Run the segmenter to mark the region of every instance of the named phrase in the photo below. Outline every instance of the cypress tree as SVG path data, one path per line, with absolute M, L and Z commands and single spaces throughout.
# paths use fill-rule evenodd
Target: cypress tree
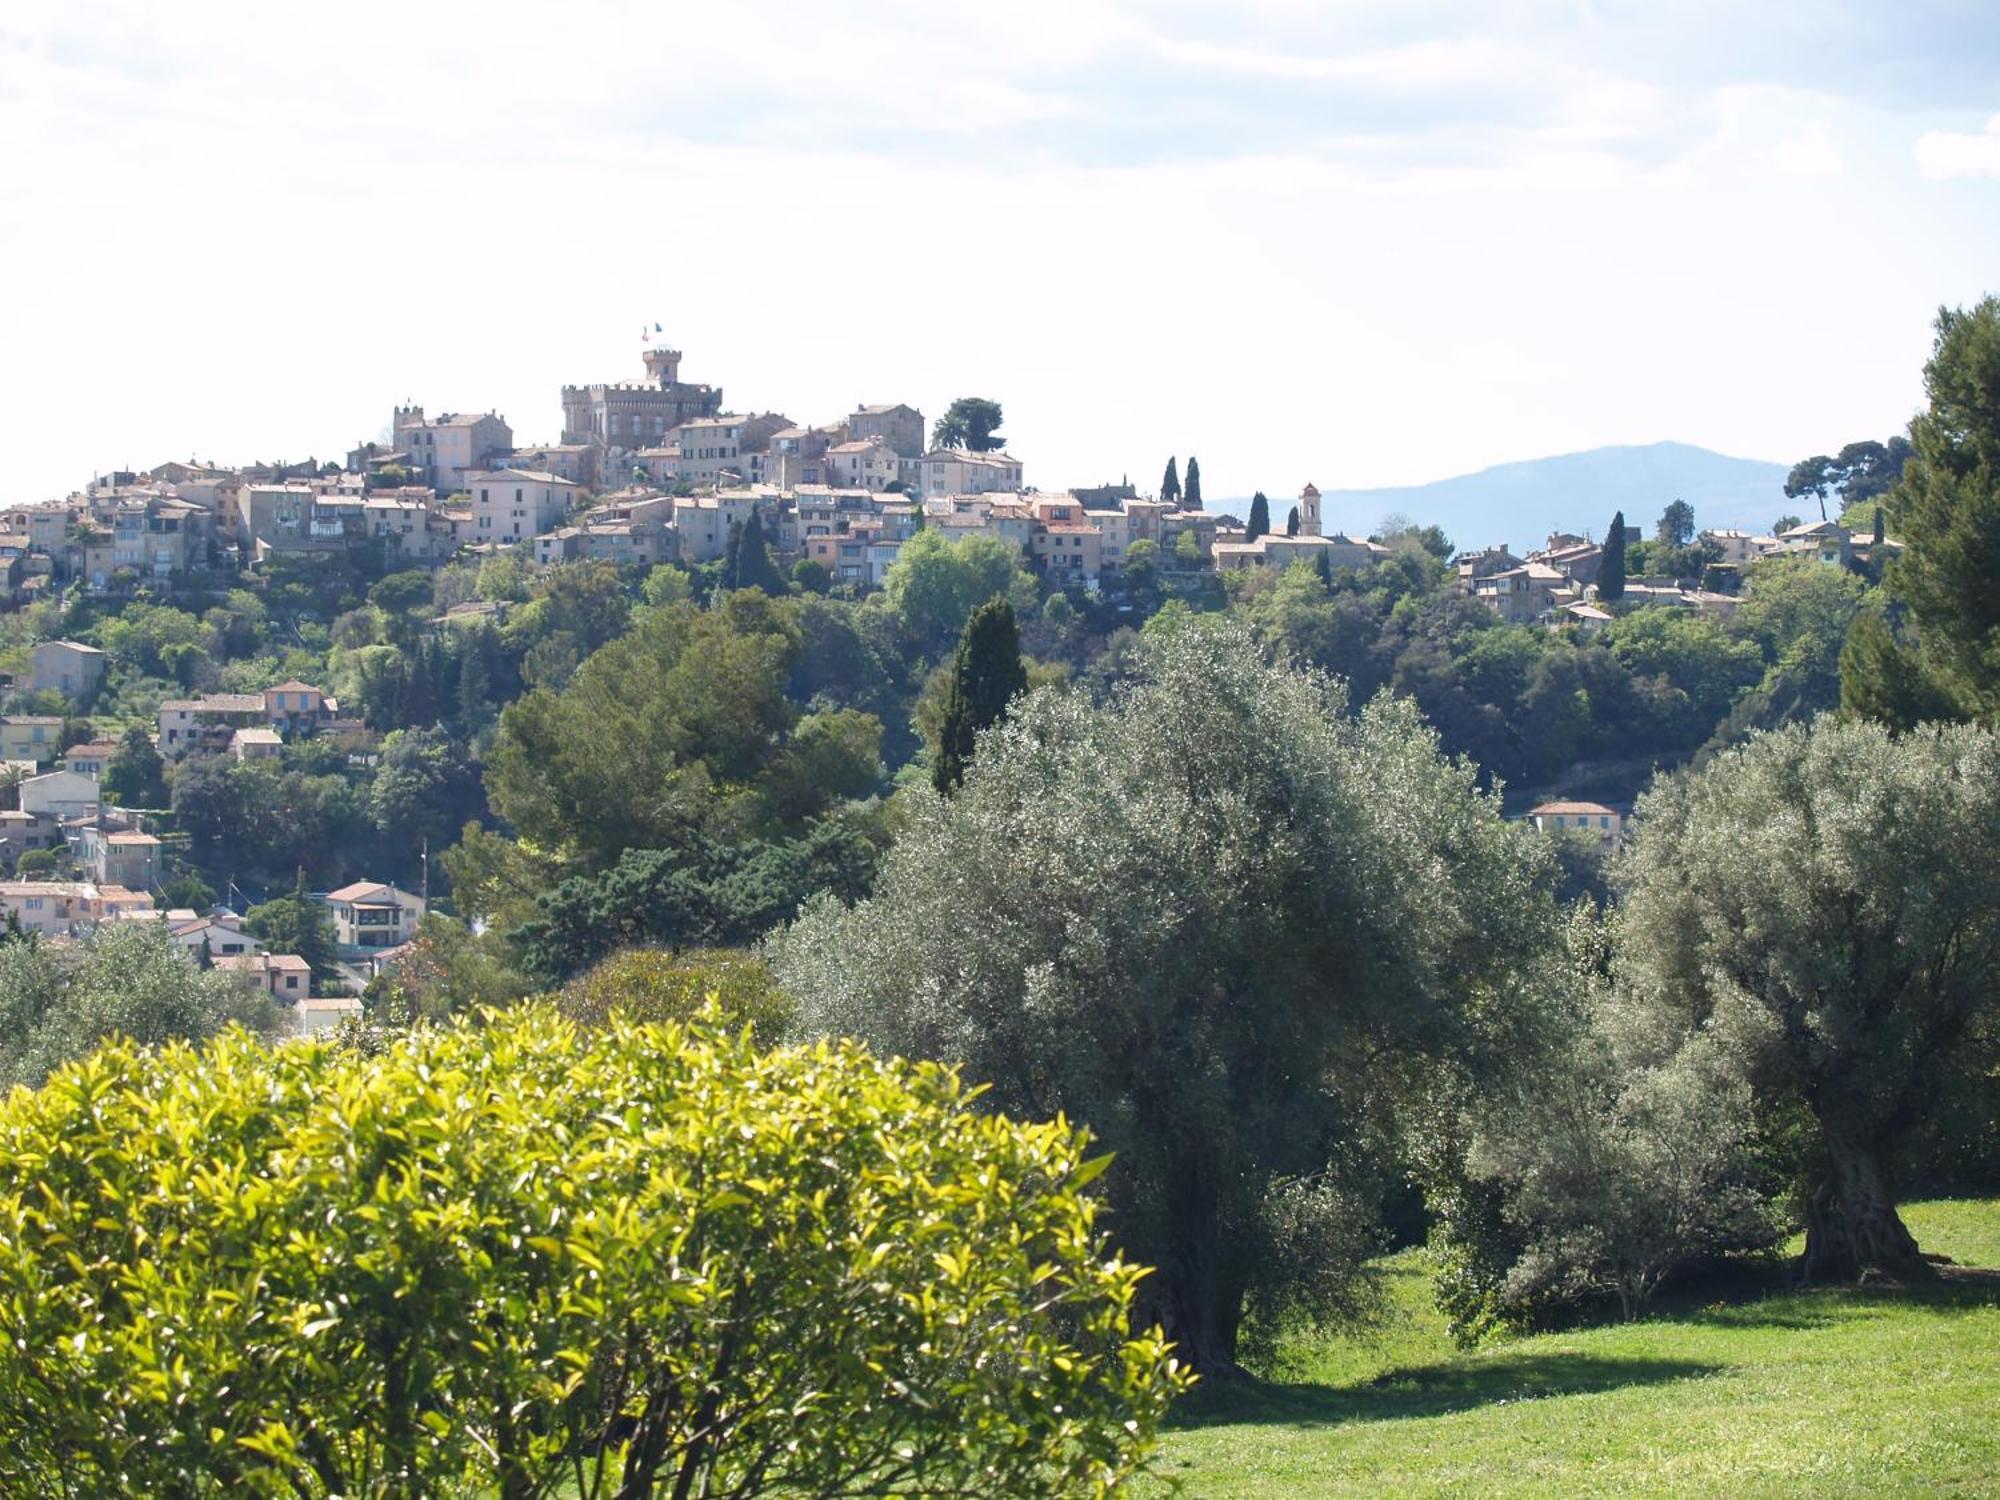
M 729 528 L 720 586 L 725 591 L 739 587 L 739 559 L 742 537 L 742 523 L 732 520 Z
M 1182 495 L 1182 489 L 1176 466 L 1176 458 L 1169 456 L 1160 489 L 1160 500 L 1169 503 L 1178 503 Z
M 1333 578 L 1329 551 L 1325 548 L 1320 548 L 1317 563 L 1317 569 L 1320 579 L 1329 593 L 1333 592 Z
M 1198 460 L 1193 456 L 1189 457 L 1182 503 L 1184 509 L 1197 510 L 1203 509 L 1200 475 Z
M 408 670 L 401 722 L 405 727 L 428 728 L 436 724 L 439 714 L 436 680 L 431 655 L 420 638 Z
M 1290 508 L 1287 519 L 1285 533 L 1287 537 L 1294 537 L 1299 534 L 1300 524 L 1300 513 L 1298 507 L 1295 505 Z
M 491 674 L 487 663 L 485 632 L 483 628 L 469 634 L 462 644 L 459 660 L 459 675 L 457 697 L 457 715 L 462 729 L 468 734 L 483 720 L 491 694 Z
M 770 595 L 781 595 L 787 592 L 784 581 L 770 556 L 759 512 L 754 511 L 741 529 L 735 561 L 736 571 L 735 588 L 756 588 Z
M 1600 600 L 1613 601 L 1622 598 L 1626 583 L 1626 530 L 1622 510 L 1614 514 L 1603 550 L 1603 556 L 1598 578 L 1598 596 Z
M 1882 502 L 1878 500 L 1873 519 L 1872 546 L 1878 550 L 1885 544 L 1885 516 Z M 1881 558 L 1877 555 L 1873 560 L 1879 565 Z
M 1259 491 L 1254 494 L 1251 502 L 1245 536 L 1245 542 L 1253 542 L 1270 532 L 1269 502 L 1263 492 Z
M 1020 656 L 1017 625 L 1011 604 L 1003 597 L 995 597 L 971 616 L 956 652 L 936 761 L 933 767 L 933 783 L 940 794 L 948 796 L 960 785 L 972 761 L 978 733 L 1003 719 L 1012 699 L 1027 688 L 1026 670 Z

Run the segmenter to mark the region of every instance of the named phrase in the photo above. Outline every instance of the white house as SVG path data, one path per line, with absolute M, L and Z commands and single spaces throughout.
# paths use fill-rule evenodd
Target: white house
M 918 462 L 922 493 L 924 497 L 998 492 L 1017 492 L 1022 489 L 1023 471 L 1021 463 L 1004 452 L 975 453 L 966 450 L 937 449 L 925 454 Z
M 474 544 L 510 544 L 530 539 L 554 527 L 570 510 L 580 486 L 549 473 L 506 469 L 471 473 L 466 484 L 472 498 L 473 526 L 471 538 Z
M 328 894 L 327 903 L 337 943 L 342 949 L 360 951 L 396 947 L 413 936 L 426 905 L 421 897 L 384 884 L 364 881 L 350 884 Z
M 96 817 L 100 809 L 100 781 L 96 778 L 76 771 L 58 770 L 22 780 L 18 787 L 20 811 L 50 818 Z

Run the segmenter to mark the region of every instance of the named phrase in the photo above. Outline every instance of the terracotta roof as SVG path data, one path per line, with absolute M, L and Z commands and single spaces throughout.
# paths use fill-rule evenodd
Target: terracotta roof
M 1529 809 L 1529 816 L 1554 815 L 1599 815 L 1620 816 L 1618 809 L 1601 803 L 1584 801 L 1549 801 Z

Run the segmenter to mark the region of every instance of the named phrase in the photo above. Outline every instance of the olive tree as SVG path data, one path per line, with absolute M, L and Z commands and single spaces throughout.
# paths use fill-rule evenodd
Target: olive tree
M 1893 1161 L 1932 1108 L 1947 1069 L 1968 1049 L 1990 1045 L 2000 1002 L 2000 747 L 1989 732 L 1971 727 L 1923 727 L 1898 737 L 1881 725 L 1822 720 L 1769 733 L 1717 758 L 1698 774 L 1662 782 L 1639 803 L 1637 830 L 1613 877 L 1623 893 L 1613 921 L 1618 978 L 1667 1026 L 1707 1031 L 1730 1050 L 1769 1107 L 1795 1101 L 1818 1123 L 1818 1159 L 1806 1164 L 1804 1277 L 1849 1280 L 1869 1271 L 1909 1277 L 1927 1268 L 1896 1207 Z
M 1086 1185 L 1101 1165 L 1072 1125 L 1018 1123 L 968 1107 L 968 1092 L 948 1070 L 877 1058 L 850 1044 L 764 1052 L 712 1022 L 581 1031 L 542 1005 L 360 1048 L 320 1041 L 267 1050 L 241 1032 L 152 1055 L 119 1043 L 0 1103 L 0 1489 L 19 1495 L 472 1495 L 628 1500 L 650 1495 L 1105 1494 L 1141 1466 L 1163 1407 L 1183 1383 L 1156 1336 L 1128 1336 L 1129 1302 L 1144 1271 L 1107 1252 Z
M 0 1088 L 39 1084 L 53 1068 L 85 1054 L 113 1035 L 145 1043 L 205 1039 L 234 1022 L 272 1033 L 285 1024 L 278 1006 L 264 992 L 230 974 L 202 969 L 157 923 L 107 922 L 74 947 L 29 940 L 0 944 Z
M 1603 925 L 1586 901 L 1572 913 L 1564 959 L 1544 975 L 1561 996 L 1552 1010 L 1551 1046 L 1506 1079 L 1491 1080 L 1466 1106 L 1459 1123 L 1468 1135 L 1462 1153 L 1435 1164 L 1433 1248 L 1440 1256 L 1439 1300 L 1461 1338 L 1475 1336 L 1492 1323 L 1530 1323 L 1555 1303 L 1613 1295 L 1625 1317 L 1636 1316 L 1669 1274 L 1701 1256 L 1768 1247 L 1779 1237 L 1775 1182 L 1749 1084 L 1719 1039 L 1635 1003 L 1608 980 Z
M 1214 621 L 1148 639 L 1133 676 L 1097 708 L 1080 689 L 1045 688 L 1014 704 L 1007 721 L 983 735 L 966 782 L 949 802 L 920 792 L 871 898 L 851 908 L 821 901 L 772 943 L 772 962 L 808 1033 L 860 1035 L 896 1052 L 960 1062 L 1006 1109 L 1078 1118 L 1118 1153 L 1105 1183 L 1124 1250 L 1158 1267 L 1141 1300 L 1198 1370 L 1233 1370 L 1245 1314 L 1341 1316 L 1360 1302 L 1375 1223 L 1369 1165 L 1397 1107 L 1422 1092 L 1437 1065 L 1480 1060 L 1506 1044 L 1524 990 L 1513 982 L 1544 934 L 1547 852 L 1502 820 L 1471 766 L 1447 761 L 1409 703 L 1382 701 L 1350 716 L 1340 686 L 1320 675 L 1267 664 L 1241 629 Z

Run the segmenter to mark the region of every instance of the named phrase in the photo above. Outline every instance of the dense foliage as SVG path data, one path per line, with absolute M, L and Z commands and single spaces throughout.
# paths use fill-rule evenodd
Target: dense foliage
M 1803 1271 L 1816 1278 L 1851 1279 L 1866 1269 L 1904 1276 L 1923 1273 L 1918 1250 L 1896 1213 L 1895 1170 L 1955 1066 L 1970 1051 L 1989 1067 L 2000 1039 L 2000 742 L 1983 729 L 1930 727 L 1895 736 L 1882 725 L 1826 722 L 1766 734 L 1695 775 L 1663 782 L 1641 802 L 1637 833 L 1618 878 L 1622 896 L 1614 918 L 1617 972 L 1663 1027 L 1708 1032 L 1773 1106 L 1795 1102 L 1816 1122 L 1818 1145 L 1804 1162 L 1807 1238 Z
M 52 1069 L 86 1054 L 109 1037 L 120 1036 L 151 1044 L 180 1039 L 201 1041 L 233 1022 L 271 1033 L 283 1024 L 277 1008 L 263 992 L 230 975 L 201 969 L 153 923 L 115 923 L 104 925 L 74 948 L 21 940 L 0 942 L 0 1088 L 39 1084 Z
M 1141 1270 L 1107 1253 L 1085 1185 L 1101 1165 L 1067 1124 L 1024 1125 L 968 1107 L 968 1092 L 949 1071 L 877 1059 L 850 1043 L 763 1053 L 706 1025 L 578 1030 L 534 1006 L 477 1026 L 421 1030 L 374 1053 L 312 1042 L 270 1051 L 237 1033 L 200 1050 L 112 1047 L 0 1105 L 0 1478 L 10 1493 L 305 1496 L 968 1493 L 1022 1495 L 1105 1493 L 1141 1464 L 1177 1378 L 1160 1343 L 1125 1331 Z
M 1079 1118 L 1119 1153 L 1106 1185 L 1122 1245 L 1161 1268 L 1143 1301 L 1198 1369 L 1232 1369 L 1244 1315 L 1345 1314 L 1362 1301 L 1361 1266 L 1376 1244 L 1372 1160 L 1398 1109 L 1423 1092 L 1426 1062 L 1479 1063 L 1508 1047 L 1519 1017 L 1521 972 L 1547 916 L 1542 845 L 1504 824 L 1467 767 L 1446 762 L 1408 704 L 1383 702 L 1355 718 L 1328 679 L 1265 664 L 1244 633 L 1224 627 L 1171 631 L 1149 646 L 1101 709 L 1081 690 L 1033 693 L 986 739 L 962 789 L 948 802 L 921 793 L 871 897 L 850 910 L 824 899 L 775 945 L 774 966 L 808 1033 L 860 1035 L 897 1052 L 962 1061 L 1006 1109 Z

